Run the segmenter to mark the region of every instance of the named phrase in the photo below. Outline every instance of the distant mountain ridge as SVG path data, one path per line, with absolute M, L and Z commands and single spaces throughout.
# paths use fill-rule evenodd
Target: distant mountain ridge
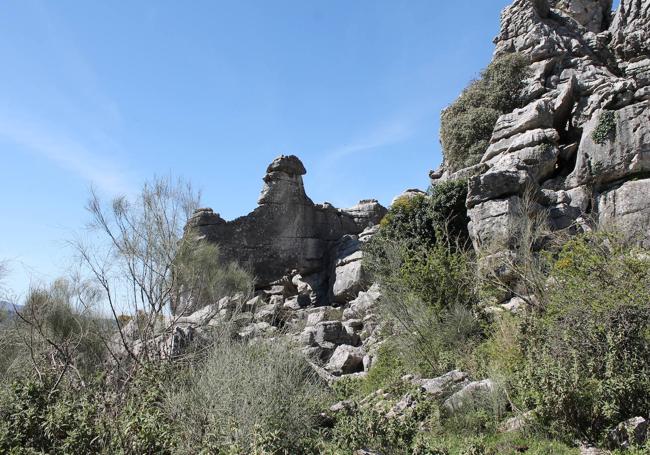
M 4 300 L 0 300 L 0 311 L 6 311 L 10 313 L 15 313 L 16 308 L 19 312 L 22 308 L 22 306 L 20 305 L 15 305 L 11 302 Z

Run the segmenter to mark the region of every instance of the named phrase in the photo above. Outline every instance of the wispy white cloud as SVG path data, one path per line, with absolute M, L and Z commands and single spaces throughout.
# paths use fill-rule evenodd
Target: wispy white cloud
M 51 10 L 50 5 L 40 0 L 24 2 L 24 14 L 28 14 L 33 28 L 29 32 L 35 35 L 42 45 L 44 60 L 26 57 L 22 62 L 27 76 L 36 75 L 48 65 L 56 64 L 44 77 L 34 77 L 31 84 L 17 84 L 11 97 L 12 101 L 0 109 L 0 139 L 17 146 L 9 149 L 11 153 L 29 153 L 49 161 L 55 166 L 65 170 L 94 185 L 99 189 L 112 195 L 131 192 L 126 174 L 118 162 L 116 157 L 124 154 L 119 142 L 119 131 L 123 121 L 118 104 L 103 90 L 96 73 L 63 20 Z
M 102 154 L 91 151 L 91 147 L 70 136 L 51 129 L 44 125 L 34 122 L 15 118 L 0 113 L 0 137 L 17 145 L 21 148 L 51 161 L 81 178 L 97 186 L 102 190 L 112 194 L 129 193 L 131 189 L 125 177 L 125 173 L 114 163 Z
M 320 198 L 324 197 L 338 206 L 349 206 L 360 198 L 340 189 L 345 187 L 350 188 L 350 183 L 345 181 L 350 178 L 352 170 L 348 167 L 341 164 L 343 160 L 367 155 L 371 156 L 382 152 L 387 147 L 401 143 L 413 137 L 417 130 L 417 123 L 418 117 L 414 115 L 396 115 L 389 120 L 378 124 L 374 127 L 363 130 L 349 140 L 339 145 L 325 150 L 313 167 L 309 178 L 313 179 L 313 187 Z
M 360 135 L 354 139 L 342 145 L 331 149 L 325 152 L 324 157 L 330 163 L 345 157 L 359 153 L 368 152 L 405 141 L 414 134 L 415 130 L 414 124 L 406 119 L 396 119 L 382 124 L 375 128 Z

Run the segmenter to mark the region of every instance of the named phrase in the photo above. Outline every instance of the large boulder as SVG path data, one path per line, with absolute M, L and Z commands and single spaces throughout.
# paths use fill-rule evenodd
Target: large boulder
M 492 138 L 492 143 L 529 130 L 541 128 L 542 129 L 553 127 L 553 119 L 552 106 L 548 100 L 543 99 L 535 101 L 523 108 L 514 110 L 512 113 L 502 115 L 498 120 L 495 126 Z
M 472 409 L 486 409 L 498 404 L 498 390 L 496 384 L 490 378 L 485 380 L 472 382 L 468 383 L 460 390 L 456 392 L 443 402 L 443 409 L 449 414 L 454 414 L 463 410 Z
M 352 345 L 357 345 L 359 341 L 358 337 L 355 336 L 347 331 L 346 328 L 341 321 L 324 321 L 316 324 L 314 328 L 314 336 L 313 341 L 317 344 L 322 345 L 327 343 L 331 343 L 335 345 L 347 344 Z
M 528 55 L 534 63 L 547 59 L 571 55 L 583 57 L 593 53 L 589 43 L 583 39 L 581 31 L 596 34 L 603 31 L 609 23 L 609 10 L 612 0 L 516 0 L 501 13 L 501 30 L 496 39 L 496 55 L 516 52 Z
M 360 292 L 356 298 L 350 302 L 348 306 L 343 313 L 343 318 L 347 320 L 350 319 L 362 319 L 374 311 L 381 296 L 381 292 L 378 284 L 374 284 L 366 291 Z
M 334 259 L 334 267 L 332 293 L 334 301 L 340 303 L 345 303 L 355 298 L 359 292 L 366 288 L 368 284 L 366 274 L 363 267 L 363 253 L 360 248 L 361 244 L 357 236 L 344 236 L 335 250 Z
M 306 171 L 301 161 L 295 155 L 277 157 L 268 167 L 264 180 L 264 185 L 258 201 L 258 205 L 275 204 L 285 205 L 294 204 L 299 205 L 308 204 L 312 201 L 306 197 L 304 188 L 302 178 Z
M 363 359 L 365 355 L 362 348 L 348 345 L 340 345 L 335 350 L 325 367 L 325 369 L 336 375 L 356 373 L 357 372 L 363 371 Z
M 435 398 L 445 398 L 461 389 L 469 383 L 468 374 L 458 370 L 454 370 L 439 377 L 431 379 L 416 379 L 411 382 L 420 386 L 423 392 Z
M 476 250 L 481 250 L 485 248 L 493 248 L 500 249 L 508 246 L 512 244 L 513 240 L 514 227 L 520 218 L 521 210 L 521 199 L 518 195 L 505 198 L 491 200 L 480 203 L 473 207 L 467 212 L 471 220 L 468 226 L 470 236 Z
M 314 326 L 319 323 L 327 321 L 340 320 L 342 316 L 342 311 L 340 308 L 336 308 L 330 306 L 318 307 L 308 310 L 307 311 L 307 317 L 306 326 Z
M 342 212 L 350 215 L 358 226 L 363 229 L 379 224 L 381 220 L 387 213 L 387 209 L 380 204 L 376 199 L 367 199 L 366 200 L 362 200 L 355 206 L 342 210 Z
M 614 228 L 626 234 L 628 240 L 638 241 L 646 247 L 650 247 L 650 197 L 650 179 L 627 181 L 618 187 L 604 192 L 597 197 L 598 220 L 600 226 Z
M 482 162 L 486 162 L 498 155 L 504 153 L 511 153 L 529 147 L 533 147 L 544 144 L 549 144 L 553 145 L 557 143 L 560 137 L 557 131 L 551 128 L 542 129 L 538 128 L 520 133 L 512 136 L 497 140 L 490 145 L 482 158 Z
M 603 31 L 610 21 L 610 15 L 612 4 L 612 0 L 550 0 L 550 4 L 555 8 L 573 19 L 582 26 L 591 32 L 596 33 Z
M 401 201 L 408 200 L 413 198 L 426 196 L 426 192 L 419 189 L 411 188 L 413 189 L 408 189 L 393 198 L 390 205 L 394 205 L 396 202 Z
M 570 183 L 576 186 L 591 183 L 602 184 L 647 172 L 650 168 L 650 104 L 646 102 L 640 102 L 626 107 L 617 111 L 600 111 L 595 113 L 591 119 L 585 126 L 577 157 L 575 169 L 570 179 Z

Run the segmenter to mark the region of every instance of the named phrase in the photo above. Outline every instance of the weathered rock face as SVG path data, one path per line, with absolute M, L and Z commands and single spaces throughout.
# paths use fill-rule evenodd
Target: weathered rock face
M 648 37 L 650 36 L 650 5 L 647 1 L 639 0 L 622 0 L 620 6 L 615 15 L 610 30 L 612 34 L 612 41 L 609 46 L 618 57 L 623 60 L 631 60 L 638 57 L 648 57 L 650 54 L 650 41 Z
M 186 235 L 219 244 L 225 258 L 236 261 L 252 270 L 258 288 L 266 287 L 279 280 L 291 280 L 314 303 L 327 304 L 331 299 L 334 286 L 337 301 L 355 297 L 362 288 L 360 262 L 356 264 L 360 258 L 358 235 L 370 226 L 377 224 L 387 211 L 375 200 L 365 200 L 348 210 L 339 210 L 329 204 L 314 204 L 306 195 L 302 178 L 306 171 L 301 161 L 296 156 L 280 156 L 268 166 L 257 208 L 251 213 L 228 223 L 210 209 L 199 209 L 186 225 Z M 342 246 L 342 238 L 350 237 L 347 244 Z M 339 267 L 346 267 L 345 271 L 339 272 Z
M 610 22 L 610 15 L 612 4 L 612 0 L 553 0 L 548 2 L 555 8 L 573 19 L 579 24 L 591 32 L 598 33 Z
M 601 226 L 612 227 L 625 233 L 629 240 L 638 240 L 646 247 L 650 247 L 650 240 L 647 235 L 648 225 L 650 218 L 650 204 L 647 199 L 650 192 L 650 179 L 627 181 L 618 187 L 610 189 L 597 196 L 598 221 Z
M 495 41 L 495 57 L 514 52 L 530 57 L 530 74 L 524 90 L 527 105 L 499 118 L 494 128 L 491 142 L 479 164 L 450 175 L 442 170 L 432 174 L 433 181 L 460 178 L 469 178 L 467 206 L 469 210 L 470 232 L 475 248 L 508 249 L 516 242 L 516 226 L 531 208 L 548 212 L 552 228 L 579 231 L 592 227 L 594 223 L 614 224 L 631 238 L 650 246 L 650 185 L 646 179 L 650 168 L 650 0 L 623 0 L 615 13 L 611 13 L 612 0 L 516 0 L 502 12 L 501 30 Z M 534 199 L 522 207 L 525 194 Z
M 342 209 L 342 212 L 351 216 L 356 224 L 361 227 L 366 228 L 378 225 L 381 220 L 387 213 L 387 209 L 380 204 L 376 199 L 368 199 L 366 200 L 362 200 L 356 205 L 347 209 Z

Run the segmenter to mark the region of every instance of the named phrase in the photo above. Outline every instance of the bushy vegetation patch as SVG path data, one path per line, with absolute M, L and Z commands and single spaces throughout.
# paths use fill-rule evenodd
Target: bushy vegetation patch
M 381 234 L 383 238 L 402 241 L 409 246 L 417 248 L 425 248 L 430 247 L 438 241 L 452 241 L 464 244 L 468 241 L 469 235 L 467 229 L 468 218 L 465 203 L 467 195 L 467 182 L 463 179 L 443 182 L 431 187 L 428 194 L 401 197 L 394 202 L 386 216 L 381 220 Z
M 451 416 L 441 407 L 442 401 L 424 393 L 407 380 L 397 379 L 366 395 L 358 393 L 365 388 L 364 380 L 346 381 L 348 410 L 339 412 L 334 426 L 328 436 L 324 453 L 337 454 L 350 453 L 360 449 L 393 454 L 453 454 L 457 455 L 476 454 L 487 454 L 492 455 L 526 453 L 537 454 L 579 454 L 579 450 L 571 448 L 563 443 L 551 441 L 543 435 L 527 431 L 499 432 L 499 426 L 505 415 L 506 405 L 502 392 L 497 390 L 472 406 L 468 406 Z M 406 409 L 397 403 L 408 403 Z
M 363 449 L 380 451 L 397 455 L 406 455 L 412 453 L 411 448 L 414 440 L 418 433 L 419 418 L 414 413 L 428 412 L 423 409 L 413 410 L 413 414 L 404 419 L 399 419 L 387 417 L 386 410 L 375 407 L 369 406 L 350 414 L 341 416 L 337 421 L 332 433 L 333 446 L 341 450 L 356 450 Z
M 189 250 L 164 229 L 154 234 L 138 215 L 141 231 L 169 241 L 172 255 L 150 250 L 136 233 L 120 231 L 124 239 L 113 246 L 123 265 L 121 279 L 136 285 L 125 293 L 128 298 L 140 293 L 128 315 L 107 320 L 92 310 L 99 297 L 117 298 L 113 275 L 96 268 L 93 281 L 63 280 L 32 290 L 17 314 L 0 322 L 0 452 L 12 454 L 60 453 L 189 454 L 349 454 L 361 449 L 389 454 L 576 454 L 576 441 L 604 445 L 610 431 L 623 420 L 650 414 L 650 251 L 627 244 L 613 233 L 588 233 L 569 239 L 550 236 L 541 219 L 517 226 L 515 273 L 519 284 L 500 283 L 507 295 L 525 295 L 532 303 L 514 315 L 502 309 L 499 299 L 484 301 L 493 291 L 497 277 L 477 273 L 476 258 L 467 241 L 466 182 L 447 182 L 434 186 L 428 194 L 396 201 L 376 235 L 365 247 L 364 264 L 380 287 L 378 343 L 371 346 L 373 365 L 367 374 L 342 378 L 329 387 L 294 345 L 283 342 L 285 333 L 244 342 L 236 334 L 235 323 L 217 322 L 195 342 L 171 357 L 161 355 L 160 335 L 172 317 L 163 311 L 175 302 L 213 302 L 225 294 L 250 291 L 250 276 L 242 269 L 223 263 L 217 248 L 194 241 Z M 454 369 L 463 370 L 474 383 L 445 405 L 444 400 L 457 390 L 427 394 L 412 374 L 433 379 Z M 167 274 L 156 279 L 133 268 L 133 264 L 148 264 Z M 505 418 L 526 415 L 510 433 L 503 432 Z M 117 204 L 115 216 L 121 220 L 129 206 Z M 97 207 L 94 213 L 105 230 L 110 226 Z M 648 444 L 626 453 L 648 453 Z M 131 330 L 131 346 L 124 342 L 124 332 Z
M 174 299 L 170 302 L 172 311 L 177 314 L 190 314 L 207 305 L 219 301 L 222 297 L 231 296 L 240 293 L 246 296 L 252 295 L 253 289 L 253 278 L 251 274 L 236 262 L 230 262 L 225 260 L 217 244 L 187 239 L 183 239 L 174 261 L 173 274 L 175 294 Z
M 55 373 L 48 372 L 39 378 L 17 380 L 2 396 L 0 403 L 0 451 L 7 453 L 27 454 L 36 453 L 123 453 L 127 454 L 146 453 L 171 453 L 176 441 L 172 423 L 163 411 L 163 395 L 160 366 L 154 366 L 138 376 L 128 388 L 120 390 L 104 378 L 98 377 L 83 385 L 60 381 Z
M 650 409 L 650 264 L 647 252 L 628 246 L 615 236 L 606 234 L 582 235 L 570 241 L 563 247 L 554 263 L 544 312 L 531 316 L 522 329 L 522 347 L 526 359 L 522 387 L 528 395 L 529 405 L 535 408 L 544 425 L 557 433 L 597 441 L 603 438 L 606 431 L 627 418 L 649 415 Z
M 158 453 L 278 454 L 317 453 L 324 442 L 318 439 L 320 426 L 319 413 L 331 399 L 326 385 L 316 376 L 303 357 L 283 345 L 222 342 L 215 345 L 202 361 L 175 364 L 155 363 L 144 365 L 125 383 L 106 376 L 98 376 L 81 384 L 70 378 L 60 379 L 54 370 L 42 371 L 42 376 L 18 379 L 0 393 L 0 453 L 123 453 L 127 454 Z
M 385 237 L 404 240 L 408 240 L 414 245 L 428 245 L 435 242 L 435 233 L 436 227 L 433 218 L 433 214 L 429 199 L 423 194 L 418 194 L 413 196 L 402 196 L 395 200 L 387 214 L 382 220 L 380 224 L 382 232 Z
M 414 447 L 413 454 L 430 455 L 514 455 L 522 453 L 533 455 L 580 455 L 580 450 L 569 446 L 557 441 L 553 441 L 542 437 L 524 434 L 520 432 L 508 433 L 494 433 L 471 435 L 463 433 L 449 433 L 445 434 L 433 433 L 423 435 Z
M 465 89 L 457 100 L 442 112 L 440 135 L 446 166 L 452 172 L 478 163 L 488 146 L 494 126 L 500 116 L 522 106 L 521 92 L 524 86 L 524 81 L 529 73 L 529 60 L 520 54 L 508 54 L 493 61 L 481 74 L 480 78 L 474 81 Z
M 474 260 L 468 244 L 466 201 L 467 187 L 464 181 L 442 183 L 433 187 L 428 196 L 420 195 L 396 201 L 383 221 L 378 235 L 366 246 L 365 265 L 382 288 L 382 310 L 387 320 L 393 322 L 394 340 L 406 369 L 415 369 L 425 374 L 441 374 L 462 364 L 481 335 L 480 323 L 472 312 L 478 298 L 474 269 Z
M 592 138 L 597 144 L 601 145 L 608 141 L 614 140 L 616 135 L 616 128 L 617 116 L 616 112 L 607 110 L 600 113 L 596 129 L 592 132 Z
M 576 440 L 605 445 L 607 434 L 619 423 L 634 416 L 647 416 L 650 410 L 650 263 L 648 251 L 624 242 L 617 235 L 605 232 L 585 234 L 569 239 L 559 235 L 551 236 L 538 219 L 521 231 L 516 270 L 519 283 L 509 288 L 501 282 L 502 290 L 514 296 L 524 291 L 533 304 L 521 313 L 513 315 L 498 308 L 491 314 L 484 313 L 478 302 L 495 286 L 492 278 L 477 274 L 473 253 L 440 231 L 429 198 L 404 200 L 384 222 L 379 233 L 367 248 L 366 262 L 384 291 L 381 306 L 391 339 L 390 362 L 408 372 L 417 372 L 430 377 L 459 367 L 477 378 L 490 377 L 503 386 L 508 404 L 499 413 L 478 411 L 456 421 L 447 420 L 434 426 L 442 437 L 428 439 L 423 453 L 465 453 L 455 445 L 465 443 L 453 436 L 454 444 L 437 444 L 447 435 L 458 435 L 468 428 L 482 427 L 474 453 L 499 453 L 491 441 L 505 409 L 531 410 L 533 418 L 527 427 L 539 453 L 574 453 L 560 443 L 537 443 L 549 437 L 572 445 Z M 383 388 L 396 379 L 384 373 L 380 364 L 373 386 Z M 348 383 L 347 387 L 366 392 L 367 380 Z M 422 435 L 411 441 L 411 450 L 416 447 Z M 537 241 L 543 233 L 544 242 Z
M 402 343 L 400 350 L 408 368 L 416 368 L 424 374 L 443 373 L 458 366 L 458 362 L 463 352 L 470 351 L 474 337 L 480 337 L 480 328 L 472 310 L 477 300 L 472 257 L 468 251 L 451 249 L 444 244 L 436 244 L 429 248 L 412 249 L 402 241 L 378 238 L 371 247 L 366 264 L 382 287 L 381 310 L 388 321 L 392 321 L 396 342 Z
M 182 380 L 175 384 L 167 404 L 182 436 L 182 446 L 178 449 L 185 453 L 193 453 L 199 446 L 210 453 L 231 450 L 227 453 L 313 453 L 319 412 L 328 397 L 327 386 L 315 373 L 300 354 L 280 341 L 248 343 L 219 340 L 210 348 L 210 352 L 202 361 L 191 365 L 183 373 Z
M 114 329 L 110 321 L 98 317 L 94 309 L 95 289 L 83 286 L 77 286 L 69 281 L 61 279 L 55 281 L 51 286 L 32 289 L 25 300 L 25 305 L 17 313 L 0 325 L 0 345 L 2 349 L 0 357 L 0 373 L 7 378 L 22 377 L 44 368 L 64 367 L 81 379 L 93 376 L 106 360 L 105 340 Z

